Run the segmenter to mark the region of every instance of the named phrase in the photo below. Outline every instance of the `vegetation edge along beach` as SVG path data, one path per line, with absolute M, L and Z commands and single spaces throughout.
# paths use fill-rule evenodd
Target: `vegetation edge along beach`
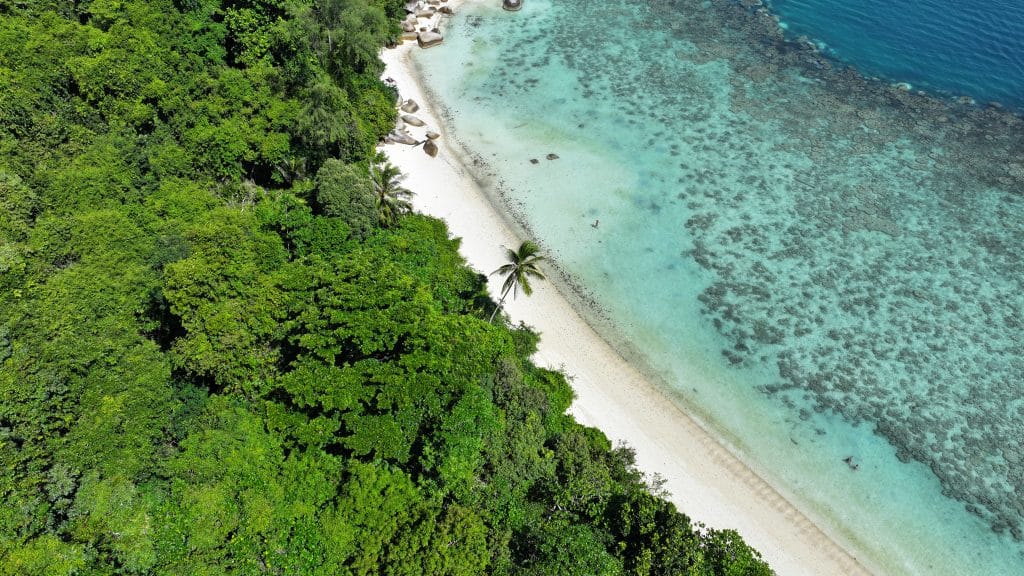
M 573 393 L 562 374 L 531 363 L 539 337 L 530 329 L 487 321 L 495 306 L 483 275 L 467 267 L 443 221 L 412 213 L 397 173 L 374 147 L 396 122 L 395 91 L 380 81 L 379 48 L 399 36 L 404 3 L 396 0 L 155 0 L 0 3 L 0 203 L 0 494 L 0 575 L 149 574 L 770 574 L 770 569 L 733 530 L 707 528 L 680 513 L 633 464 L 633 453 L 566 415 Z

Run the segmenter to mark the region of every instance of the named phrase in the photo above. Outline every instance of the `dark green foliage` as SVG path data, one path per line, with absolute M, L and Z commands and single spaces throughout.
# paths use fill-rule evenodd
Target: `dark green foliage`
M 529 525 L 515 535 L 513 549 L 519 564 L 512 573 L 519 574 L 529 574 L 579 576 L 609 576 L 623 574 L 622 561 L 610 553 L 602 542 L 602 536 L 586 524 L 574 524 L 561 516 L 548 519 L 542 519 Z
M 380 234 L 367 240 L 366 245 L 385 255 L 413 276 L 420 283 L 430 289 L 435 300 L 439 302 L 446 313 L 467 313 L 478 312 L 489 306 L 491 301 L 486 291 L 486 278 L 463 266 L 461 257 L 457 252 L 460 240 L 449 240 L 447 227 L 439 220 L 412 215 L 401 218 L 398 226 L 388 234 Z M 530 354 L 521 354 L 524 358 Z
M 395 34 L 401 0 L 94 0 L 90 2 L 0 2 L 0 462 L 0 576 L 134 574 L 677 574 L 767 574 L 767 568 L 734 532 L 696 529 L 668 503 L 648 492 L 627 450 L 613 448 L 600 432 L 582 427 L 565 414 L 573 395 L 563 375 L 530 364 L 539 337 L 527 329 L 490 324 L 486 279 L 466 267 L 443 222 L 411 214 L 400 172 L 372 152 L 374 144 L 393 125 L 395 94 L 378 80 L 377 49 Z
M 377 56 L 379 49 L 390 39 L 398 35 L 397 21 L 388 19 L 379 2 L 356 0 L 314 0 L 311 7 L 300 15 L 300 20 L 308 31 L 309 45 L 323 67 L 337 79 L 343 78 L 348 71 L 379 73 L 384 69 Z
M 347 224 L 353 234 L 362 239 L 376 227 L 377 219 L 372 182 L 366 168 L 355 164 L 345 164 L 335 159 L 330 159 L 325 162 L 316 175 L 316 198 L 322 212 L 326 216 L 337 217 Z

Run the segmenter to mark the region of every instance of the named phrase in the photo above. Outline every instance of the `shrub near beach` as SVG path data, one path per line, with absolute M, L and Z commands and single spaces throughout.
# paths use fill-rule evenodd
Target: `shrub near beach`
M 382 219 L 372 176 L 385 171 L 372 147 L 393 125 L 395 94 L 378 81 L 377 48 L 394 35 L 400 5 L 392 1 L 98 1 L 77 3 L 0 1 L 0 477 L 0 575 L 147 574 L 767 574 L 768 569 L 734 532 L 701 529 L 650 490 L 627 449 L 613 448 L 600 432 L 579 426 L 565 412 L 573 396 L 563 376 L 529 363 L 538 337 L 525 329 L 487 323 L 495 304 L 485 292 L 485 278 L 466 267 L 442 222 L 395 209 Z

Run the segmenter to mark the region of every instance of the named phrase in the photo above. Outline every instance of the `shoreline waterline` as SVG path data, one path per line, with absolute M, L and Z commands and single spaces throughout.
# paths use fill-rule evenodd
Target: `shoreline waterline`
M 638 468 L 649 474 L 657 473 L 666 480 L 665 486 L 682 512 L 717 528 L 735 528 L 781 574 L 867 574 L 869 561 L 862 554 L 854 555 L 823 529 L 753 469 L 736 457 L 726 442 L 683 412 L 678 404 L 616 350 L 579 313 L 580 295 L 564 285 L 553 287 L 540 284 L 532 298 L 507 302 L 506 311 L 515 321 L 523 321 L 543 334 L 537 359 L 541 365 L 566 371 L 578 396 L 570 410 L 582 423 L 600 428 L 615 442 L 624 441 L 636 450 Z M 515 222 L 508 207 L 494 205 L 501 200 L 483 191 L 451 141 L 444 120 L 425 91 L 410 58 L 413 45 L 408 44 L 383 52 L 387 68 L 384 75 L 394 79 L 403 98 L 415 98 L 423 108 L 416 114 L 441 133 L 439 155 L 433 159 L 416 148 L 396 144 L 385 148 L 393 163 L 410 176 L 405 184 L 417 194 L 413 201 L 418 211 L 446 220 L 452 235 L 463 239 L 461 251 L 473 268 L 487 272 L 501 264 L 502 244 L 513 246 L 522 235 L 522 222 Z M 492 293 L 497 293 L 498 280 L 493 278 Z

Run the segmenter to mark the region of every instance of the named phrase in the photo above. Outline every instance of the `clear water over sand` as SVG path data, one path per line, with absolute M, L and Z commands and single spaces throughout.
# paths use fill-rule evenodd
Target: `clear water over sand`
M 698 414 L 782 490 L 896 574 L 1024 574 L 1020 537 L 1024 522 L 1024 259 L 1024 158 L 1021 154 L 1024 122 L 999 110 L 960 107 L 874 84 L 849 71 L 837 71 L 815 52 L 783 40 L 771 16 L 730 3 L 529 1 L 514 15 L 493 6 L 465 6 L 448 29 L 444 47 L 416 54 L 429 86 L 450 111 L 449 128 L 467 149 L 467 161 L 490 191 L 501 196 L 559 262 L 621 349 L 664 381 L 669 394 Z M 860 467 L 855 471 L 842 461 L 849 455 Z

